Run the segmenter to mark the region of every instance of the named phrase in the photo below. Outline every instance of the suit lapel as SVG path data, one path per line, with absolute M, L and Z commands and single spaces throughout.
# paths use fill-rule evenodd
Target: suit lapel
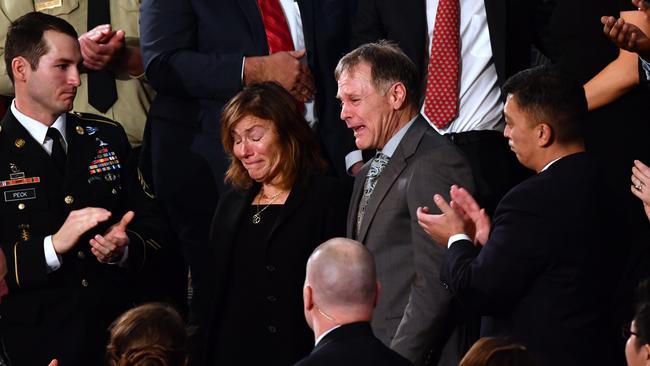
M 414 154 L 425 131 L 428 126 L 422 117 L 418 117 L 411 126 L 402 139 L 385 169 L 382 173 L 377 182 L 375 188 L 369 201 L 362 221 L 358 240 L 365 243 L 365 237 L 374 217 L 377 212 L 379 207 L 395 181 L 400 175 L 407 165 L 407 159 Z
M 495 62 L 494 62 L 500 82 L 503 83 L 506 78 L 506 67 L 505 69 L 506 53 L 506 8 L 505 1 L 489 0 L 485 0 L 485 7 L 489 32 L 493 55 Z
M 357 177 L 355 180 L 348 211 L 347 224 L 347 237 L 356 239 L 355 234 L 358 210 L 361 196 L 365 182 L 366 176 L 370 167 L 371 161 L 367 161 L 364 165 L 361 170 L 357 173 Z
M 247 21 L 251 35 L 258 53 L 262 55 L 269 55 L 268 43 L 266 38 L 266 34 L 264 26 L 257 2 L 256 0 L 237 0 Z
M 259 185 L 255 184 L 254 186 L 242 194 L 233 195 L 227 202 L 222 202 L 219 206 L 217 210 L 227 212 L 227 214 L 221 214 L 217 213 L 218 217 L 226 218 L 211 228 L 211 233 L 210 237 L 214 239 L 212 245 L 216 245 L 216 248 L 221 250 L 216 255 L 218 263 L 216 267 L 222 271 L 228 270 L 231 259 L 232 248 L 234 247 L 236 231 L 240 226 L 246 212 L 252 201 L 259 190 Z
M 315 54 L 315 38 L 314 36 L 316 27 L 315 20 L 315 7 L 314 0 L 298 0 L 298 4 L 302 23 L 303 36 L 307 53 L 307 58 L 308 64 L 313 71 L 316 63 Z

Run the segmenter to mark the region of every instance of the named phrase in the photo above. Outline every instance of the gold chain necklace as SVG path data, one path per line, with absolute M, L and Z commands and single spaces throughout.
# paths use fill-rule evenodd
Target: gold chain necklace
M 261 220 L 261 213 L 269 207 L 283 192 L 281 191 L 267 198 L 271 199 L 270 200 L 268 204 L 266 204 L 260 211 L 260 207 L 259 203 L 262 197 L 265 197 L 262 190 L 262 193 L 260 199 L 256 205 L 256 208 L 257 212 L 252 216 L 252 220 L 253 224 L 258 224 Z

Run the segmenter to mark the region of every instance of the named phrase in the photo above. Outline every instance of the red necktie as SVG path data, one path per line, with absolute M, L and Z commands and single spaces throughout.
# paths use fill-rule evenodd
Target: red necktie
M 433 33 L 431 53 L 428 66 L 424 105 L 424 114 L 428 117 L 429 121 L 439 128 L 443 128 L 458 116 L 458 105 L 460 70 L 460 7 L 459 0 L 440 0 L 438 5 Z
M 294 46 L 290 31 L 282 8 L 278 0 L 258 0 L 258 3 L 266 33 L 270 54 L 282 51 L 294 51 Z

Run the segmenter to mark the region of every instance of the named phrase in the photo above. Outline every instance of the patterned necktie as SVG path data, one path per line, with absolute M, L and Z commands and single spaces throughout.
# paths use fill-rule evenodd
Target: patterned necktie
M 114 104 L 117 99 L 117 93 L 114 75 L 109 70 L 88 70 L 87 74 L 88 82 L 88 103 L 100 112 L 105 113 Z M 87 15 L 87 27 L 89 31 L 101 24 L 110 24 L 110 0 L 92 0 L 87 2 L 88 6 Z
M 294 51 L 294 46 L 293 41 L 288 24 L 281 6 L 279 0 L 258 0 L 258 5 L 261 13 L 269 48 L 269 53 L 271 54 L 282 51 Z
M 460 71 L 460 7 L 459 0 L 439 0 L 432 40 L 432 44 L 427 73 L 427 82 L 425 92 L 424 113 L 432 124 L 442 129 L 458 116 L 458 106 Z
M 58 130 L 55 128 L 50 127 L 47 131 L 46 136 L 50 138 L 53 142 L 52 147 L 51 157 L 54 163 L 60 172 L 63 172 L 65 168 L 66 153 L 63 147 L 63 138 Z
M 370 168 L 366 176 L 363 194 L 360 200 L 357 217 L 356 233 L 357 239 L 359 235 L 362 220 L 365 214 L 366 207 L 373 192 L 379 177 L 389 162 L 390 157 L 382 153 L 378 152 L 371 163 Z

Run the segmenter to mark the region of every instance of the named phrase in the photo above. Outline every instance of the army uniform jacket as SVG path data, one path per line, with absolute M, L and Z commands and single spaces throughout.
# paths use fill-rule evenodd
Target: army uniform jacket
M 113 319 L 133 303 L 132 280 L 145 268 L 161 247 L 157 234 L 160 224 L 154 200 L 137 169 L 129 163 L 130 148 L 123 128 L 118 124 L 102 117 L 69 113 L 66 124 L 67 153 L 65 172 L 61 174 L 50 157 L 9 111 L 0 124 L 0 244 L 7 257 L 9 294 L 0 303 L 0 334 L 10 365 L 47 365 L 52 358 L 58 358 L 62 365 L 101 364 L 108 326 Z M 86 207 L 102 207 L 112 212 L 110 220 L 88 231 L 70 251 L 60 256 L 61 267 L 52 272 L 46 264 L 43 243 L 44 238 L 57 232 L 71 211 Z M 109 226 L 119 221 L 128 210 L 135 210 L 135 217 L 129 226 L 128 234 L 130 241 L 126 266 L 100 263 L 90 251 L 89 239 L 96 234 L 104 234 Z

